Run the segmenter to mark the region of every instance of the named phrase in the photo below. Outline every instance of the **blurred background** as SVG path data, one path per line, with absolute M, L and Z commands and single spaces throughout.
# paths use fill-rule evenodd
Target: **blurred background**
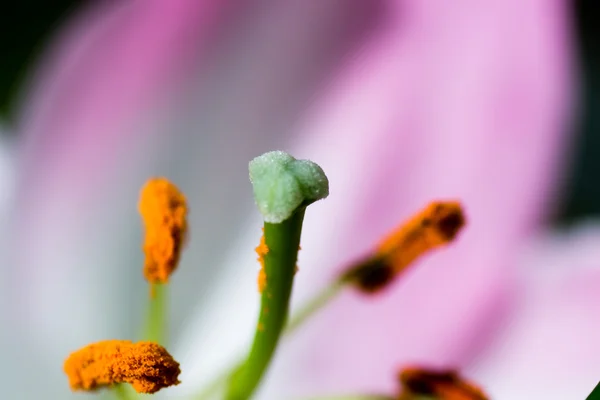
M 570 168 L 565 190 L 558 209 L 553 218 L 554 223 L 565 224 L 578 218 L 598 214 L 600 206 L 600 188 L 595 183 L 594 175 L 600 166 L 600 136 L 594 132 L 600 117 L 598 98 L 598 78 L 596 72 L 598 64 L 597 55 L 600 44 L 599 28 L 595 22 L 598 15 L 593 3 L 585 0 L 569 2 L 572 15 L 573 42 L 574 52 L 577 58 L 578 80 L 575 84 L 580 88 L 580 108 L 577 122 L 572 129 L 577 138 L 573 160 L 574 165 Z M 3 55 L 0 67 L 0 108 L 4 128 L 1 133 L 14 139 L 19 133 L 14 129 L 9 129 L 15 121 L 15 115 L 19 97 L 29 77 L 40 58 L 40 54 L 51 42 L 60 28 L 74 12 L 89 3 L 83 0 L 58 0 L 48 4 L 36 4 L 34 13 L 32 3 L 23 2 L 13 5 L 5 15 L 4 24 L 7 34 L 1 42 Z
M 597 177 L 600 170 L 600 12 L 594 1 L 518 0 L 437 2 L 433 0 L 357 0 L 291 1 L 275 5 L 260 1 L 109 1 L 57 0 L 43 3 L 16 2 L 3 13 L 0 73 L 0 347 L 9 363 L 0 366 L 1 399 L 71 398 L 60 364 L 68 352 L 97 339 L 138 336 L 148 287 L 139 277 L 141 229 L 135 207 L 139 188 L 149 175 L 167 175 L 187 193 L 192 209 L 192 239 L 174 283 L 172 321 L 173 352 L 186 368 L 178 397 L 209 381 L 245 345 L 256 314 L 253 251 L 260 225 L 247 180 L 247 161 L 263 152 L 279 148 L 321 164 L 332 182 L 332 197 L 307 215 L 295 305 L 325 285 L 342 265 L 367 252 L 378 238 L 433 197 L 457 197 L 465 202 L 471 226 L 456 248 L 426 262 L 406 282 L 372 302 L 348 293 L 282 352 L 258 397 L 265 399 L 295 398 L 321 393 L 394 391 L 397 367 L 412 362 L 461 367 L 498 399 L 583 399 L 600 378 L 599 314 L 600 190 Z M 350 332 L 332 344 L 324 340 L 333 331 Z

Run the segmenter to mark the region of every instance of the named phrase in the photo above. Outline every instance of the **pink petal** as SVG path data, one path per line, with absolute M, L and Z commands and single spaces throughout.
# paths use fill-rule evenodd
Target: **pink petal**
M 122 215 L 136 217 L 135 187 L 131 185 L 131 203 L 126 209 L 114 207 L 122 193 L 120 185 L 130 179 L 139 180 L 137 173 L 160 143 L 153 136 L 146 134 L 149 117 L 171 94 L 168 90 L 178 81 L 198 55 L 216 10 L 215 2 L 191 0 L 162 1 L 151 0 L 136 2 L 100 2 L 83 11 L 64 30 L 44 59 L 44 65 L 25 98 L 18 131 L 25 140 L 21 147 L 21 165 L 13 216 L 10 269 L 4 275 L 10 283 L 11 313 L 11 341 L 20 347 L 21 379 L 25 379 L 24 367 L 31 368 L 30 373 L 40 377 L 39 386 L 25 385 L 12 397 L 33 398 L 42 387 L 50 397 L 66 398 L 68 391 L 60 366 L 68 352 L 94 340 L 122 335 L 125 330 L 111 323 L 137 319 L 128 312 L 131 302 L 141 307 L 142 296 L 134 300 L 125 289 L 131 283 L 120 278 L 119 269 L 129 265 L 140 265 L 129 258 L 116 255 L 121 245 L 132 242 L 121 234 L 130 222 Z M 103 241 L 102 232 L 113 232 L 114 242 Z M 141 150 L 135 147 L 142 139 L 151 143 Z M 134 251 L 140 248 L 136 240 Z
M 63 32 L 57 43 L 47 54 L 42 75 L 37 78 L 21 120 L 25 123 L 20 128 L 28 137 L 28 155 L 35 158 L 37 167 L 40 163 L 59 170 L 64 163 L 96 166 L 86 173 L 107 175 L 106 161 L 119 155 L 117 141 L 125 135 L 124 120 L 132 121 L 149 108 L 157 106 L 170 95 L 168 90 L 186 71 L 198 55 L 201 38 L 209 33 L 216 10 L 214 2 L 182 0 L 170 2 L 152 0 L 125 4 L 95 5 L 79 15 Z M 72 171 L 71 179 L 79 178 L 78 183 L 90 185 L 95 175 L 82 177 L 77 171 Z M 142 135 L 144 130 L 130 131 Z M 69 157 L 62 156 L 68 151 L 72 152 Z
M 363 254 L 379 237 L 432 199 L 458 198 L 464 203 L 470 224 L 454 246 L 427 257 L 394 288 L 372 300 L 353 293 L 346 294 L 294 338 L 280 354 L 270 378 L 274 386 L 265 388 L 265 398 L 333 392 L 393 391 L 396 386 L 395 373 L 402 364 L 416 362 L 439 366 L 465 366 L 484 350 L 510 304 L 511 285 L 520 246 L 546 214 L 561 164 L 570 105 L 567 15 L 561 2 L 536 1 L 527 3 L 506 0 L 483 4 L 471 1 L 443 4 L 432 1 L 408 2 L 388 31 L 355 57 L 355 62 L 338 84 L 330 101 L 316 107 L 315 117 L 303 134 L 296 155 L 318 161 L 331 179 L 331 197 L 308 212 L 296 294 L 302 299 L 322 286 L 340 266 Z
M 389 28 L 359 54 L 325 103 L 316 103 L 314 118 L 298 133 L 298 154 L 321 163 L 332 180 L 332 196 L 307 216 L 298 289 L 304 298 L 344 263 L 368 249 L 373 241 L 432 197 L 447 196 L 463 198 L 472 224 L 455 248 L 436 255 L 374 305 L 356 296 L 348 295 L 299 336 L 274 369 L 275 382 L 286 391 L 384 389 L 393 387 L 394 368 L 408 356 L 440 363 L 465 362 L 478 353 L 472 344 L 488 327 L 489 307 L 503 309 L 505 288 L 516 246 L 543 216 L 554 172 L 569 100 L 563 11 L 552 3 L 538 1 L 523 5 L 514 0 L 483 6 L 471 0 L 444 6 L 432 1 L 396 2 L 404 7 L 379 23 Z M 314 15 L 328 14 L 315 25 L 323 28 L 338 8 L 291 7 L 258 14 L 235 38 L 264 29 L 243 44 L 265 52 L 262 58 L 237 57 L 248 64 L 214 64 L 234 70 L 211 74 L 202 87 L 212 96 L 170 103 L 174 94 L 167 90 L 165 105 L 156 95 L 171 85 L 174 73 L 190 66 L 188 58 L 196 36 L 204 37 L 205 3 L 178 2 L 172 24 L 148 48 L 146 38 L 156 33 L 154 18 L 163 21 L 172 2 L 158 2 L 138 3 L 106 12 L 101 20 L 82 20 L 92 27 L 74 26 L 74 47 L 67 45 L 56 61 L 54 85 L 43 79 L 39 93 L 46 93 L 25 112 L 28 159 L 19 205 L 28 211 L 18 218 L 18 288 L 29 287 L 17 296 L 31 312 L 30 329 L 54 338 L 51 361 L 63 357 L 67 346 L 115 332 L 108 324 L 123 307 L 115 302 L 95 303 L 114 281 L 115 296 L 134 285 L 115 268 L 139 264 L 128 249 L 138 244 L 130 233 L 138 180 L 158 165 L 164 167 L 173 153 L 193 196 L 201 206 L 193 226 L 212 227 L 215 220 L 232 229 L 214 233 L 208 228 L 195 243 L 221 253 L 235 226 L 232 217 L 245 216 L 237 188 L 247 190 L 234 176 L 252 155 L 282 142 L 273 132 L 286 131 L 293 114 L 300 111 L 310 91 L 288 103 L 279 96 L 316 85 L 307 60 L 322 55 L 318 33 L 329 31 L 314 29 Z M 196 248 L 190 248 L 189 265 L 219 265 Z M 202 133 L 203 141 L 168 136 L 173 130 Z M 77 322 L 72 330 L 52 321 L 59 313 Z M 247 47 L 225 49 L 223 60 Z M 238 214 L 225 215 L 222 199 Z M 269 58 L 286 59 L 274 69 Z M 120 25 L 134 14 L 143 16 Z M 157 120 L 167 127 L 153 129 Z M 223 197 L 202 194 L 219 191 Z M 284 13 L 288 19 L 270 18 Z
M 52 382 L 45 390 L 58 387 L 60 398 L 67 390 L 59 367 L 66 353 L 82 344 L 107 337 L 135 336 L 148 286 L 140 279 L 140 223 L 135 209 L 138 189 L 149 175 L 168 175 L 188 194 L 192 205 L 193 238 L 178 274 L 179 284 L 173 300 L 174 331 L 189 314 L 196 301 L 201 302 L 234 235 L 253 205 L 246 172 L 248 159 L 284 140 L 284 135 L 333 68 L 374 23 L 379 3 L 356 0 L 351 5 L 328 2 L 295 2 L 257 7 L 252 2 L 225 6 L 225 2 L 188 0 L 98 4 L 77 17 L 50 51 L 25 100 L 19 128 L 26 139 L 22 149 L 22 163 L 10 245 L 14 252 L 7 275 L 11 288 L 11 334 L 24 352 L 21 363 L 34 365 L 37 374 Z M 37 387 L 25 387 L 34 393 Z
M 600 380 L 600 323 L 598 305 L 600 301 L 600 228 L 596 222 L 552 236 L 545 237 L 528 247 L 520 262 L 520 284 L 514 294 L 516 305 L 510 319 L 498 331 L 497 338 L 477 363 L 470 368 L 471 372 L 486 388 L 493 398 L 528 399 L 585 399 Z

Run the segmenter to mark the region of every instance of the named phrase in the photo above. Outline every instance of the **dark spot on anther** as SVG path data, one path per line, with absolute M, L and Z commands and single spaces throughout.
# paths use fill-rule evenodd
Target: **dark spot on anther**
M 441 217 L 437 223 L 438 230 L 442 233 L 447 240 L 451 240 L 455 237 L 458 232 L 465 224 L 465 220 L 464 216 L 460 210 L 451 210 L 448 214 Z
M 436 388 L 441 384 L 453 384 L 457 382 L 457 376 L 455 372 L 446 370 L 444 371 L 431 371 L 420 370 L 416 371 L 412 371 L 401 374 L 400 380 L 404 386 L 414 394 L 425 395 L 436 395 Z
M 380 258 L 372 258 L 358 264 L 347 271 L 341 277 L 342 281 L 349 282 L 354 285 L 360 290 L 366 293 L 373 293 L 383 289 L 394 279 L 394 272 L 393 267 Z

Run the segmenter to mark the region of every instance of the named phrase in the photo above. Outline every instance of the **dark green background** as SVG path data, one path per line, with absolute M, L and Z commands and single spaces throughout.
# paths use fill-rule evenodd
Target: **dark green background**
M 567 194 L 557 218 L 559 223 L 568 223 L 578 218 L 600 214 L 600 186 L 598 180 L 598 173 L 600 169 L 600 137 L 598 129 L 600 124 L 600 10 L 597 0 L 580 0 L 575 3 L 575 24 L 578 46 L 578 52 L 581 57 L 582 79 L 581 83 L 583 112 L 581 121 L 578 129 L 579 141 L 577 145 L 574 169 L 567 183 Z
M 582 120 L 577 128 L 579 141 L 577 144 L 574 168 L 566 183 L 567 190 L 555 219 L 556 223 L 567 224 L 582 217 L 600 215 L 600 185 L 597 178 L 597 173 L 600 169 L 600 136 L 598 132 L 600 121 L 600 9 L 597 5 L 597 0 L 580 0 L 573 2 L 578 53 L 581 57 L 580 64 L 582 71 Z M 11 105 L 27 71 L 27 66 L 32 64 L 55 28 L 77 7 L 86 4 L 85 0 L 55 0 L 48 2 L 30 0 L 26 1 L 13 2 L 9 7 L 5 6 L 0 14 L 5 21 L 0 22 L 5 29 L 0 42 L 0 52 L 2 59 L 0 66 L 0 115 L 3 119 L 11 121 Z
M 2 118 L 9 118 L 11 101 L 17 93 L 19 86 L 27 71 L 27 66 L 33 62 L 38 52 L 43 49 L 45 42 L 66 17 L 79 5 L 83 5 L 87 1 L 79 0 L 53 0 L 49 1 L 29 0 L 5 2 L 10 4 L 2 7 L 0 13 L 0 25 L 3 29 L 0 41 L 0 111 Z

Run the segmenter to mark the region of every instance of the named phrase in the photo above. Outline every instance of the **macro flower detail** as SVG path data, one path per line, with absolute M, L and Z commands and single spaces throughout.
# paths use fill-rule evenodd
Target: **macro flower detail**
M 165 303 L 167 294 L 166 290 L 169 276 L 176 267 L 187 230 L 187 208 L 185 196 L 174 185 L 164 178 L 155 178 L 149 180 L 142 189 L 139 204 L 139 210 L 146 228 L 146 234 L 143 249 L 146 255 L 144 275 L 151 284 L 151 294 L 145 332 L 146 341 L 136 343 L 126 340 L 107 340 L 89 345 L 71 354 L 64 363 L 64 370 L 68 377 L 71 390 L 94 390 L 104 386 L 112 386 L 118 394 L 119 387 L 113 385 L 121 383 L 130 383 L 138 393 L 154 393 L 163 388 L 177 384 L 180 371 L 179 365 L 160 343 L 164 343 L 167 329 Z
M 253 185 L 255 201 L 264 221 L 260 242 L 255 249 L 260 267 L 257 281 L 260 294 L 260 310 L 252 344 L 246 358 L 225 371 L 223 377 L 196 397 L 203 399 L 222 384 L 226 384 L 223 394 L 225 400 L 250 400 L 260 385 L 282 336 L 289 334 L 337 295 L 341 289 L 355 284 L 364 291 L 374 291 L 383 287 L 421 255 L 429 250 L 451 242 L 466 222 L 459 202 L 433 202 L 391 234 L 384 238 L 367 261 L 359 263 L 335 281 L 288 321 L 289 306 L 297 265 L 303 221 L 306 209 L 310 204 L 328 196 L 330 183 L 319 165 L 307 160 L 297 160 L 287 153 L 276 151 L 266 153 L 252 160 L 249 165 L 250 178 Z M 152 286 L 144 335 L 145 341 L 135 343 L 125 340 L 107 340 L 89 345 L 71 354 L 63 365 L 72 389 L 88 391 L 111 386 L 115 395 L 123 399 L 131 398 L 119 384 L 129 382 L 138 393 L 154 393 L 165 387 L 178 384 L 179 365 L 161 344 L 166 344 L 168 331 L 167 306 L 169 277 L 177 265 L 187 230 L 187 202 L 180 190 L 165 178 L 152 178 L 141 189 L 139 208 L 146 230 L 143 249 L 146 256 L 144 274 Z M 401 372 L 402 391 L 398 400 L 419 399 L 423 396 L 441 400 L 486 400 L 485 396 L 475 386 L 464 382 L 453 372 L 433 372 L 412 368 Z
M 311 204 L 329 195 L 329 181 L 320 166 L 309 160 L 298 160 L 283 151 L 271 151 L 253 159 L 249 164 L 249 173 L 256 205 L 263 216 L 263 233 L 260 244 L 256 249 L 261 267 L 258 278 L 259 291 L 261 292 L 261 305 L 253 342 L 246 360 L 229 373 L 230 377 L 225 394 L 225 400 L 247 400 L 251 397 L 259 385 L 270 363 L 286 324 L 294 277 L 297 270 L 297 257 L 300 246 L 301 231 L 306 208 Z
M 188 209 L 185 197 L 174 184 L 164 178 L 153 178 L 148 181 L 141 191 L 139 205 L 139 210 L 146 230 L 143 248 L 145 254 L 144 275 L 150 283 L 167 283 L 171 274 L 176 269 L 187 233 L 187 217 Z
M 596 382 L 600 363 L 598 311 L 597 255 L 566 251 L 596 237 L 575 238 L 559 218 L 574 205 L 578 213 L 592 208 L 585 173 L 592 142 L 577 132 L 593 121 L 595 85 L 577 83 L 599 71 L 591 64 L 596 37 L 584 2 L 493 0 L 489 2 L 374 1 L 326 2 L 288 2 L 259 8 L 253 3 L 185 0 L 134 2 L 50 2 L 43 22 L 17 23 L 16 51 L 6 55 L 8 61 L 22 57 L 36 62 L 18 70 L 20 87 L 11 84 L 13 101 L 3 107 L 2 138 L 9 155 L 5 237 L 0 321 L 4 363 L 3 399 L 68 399 L 71 391 L 60 369 L 69 351 L 103 339 L 151 340 L 164 345 L 181 364 L 183 384 L 205 388 L 229 360 L 237 360 L 249 338 L 249 320 L 256 312 L 258 266 L 254 251 L 260 236 L 242 165 L 267 148 L 279 147 L 300 158 L 314 159 L 328 172 L 333 196 L 309 210 L 302 236 L 301 274 L 294 284 L 290 322 L 322 291 L 332 298 L 295 331 L 286 326 L 276 362 L 256 393 L 256 400 L 302 399 L 311 395 L 387 390 L 392 399 L 398 398 L 397 368 L 409 362 L 455 367 L 477 381 L 493 399 L 584 399 Z M 379 269 L 388 285 L 370 295 L 363 293 L 356 281 L 341 281 L 342 273 L 375 255 L 380 239 L 429 200 L 460 198 L 470 224 L 454 243 L 421 256 L 396 276 L 389 266 Z M 195 221 L 187 219 L 192 235 L 168 284 L 142 282 L 144 230 L 136 218 L 140 187 L 152 176 L 166 176 L 183 190 Z M 149 290 L 158 300 L 163 289 L 163 340 L 150 338 L 144 328 Z M 277 277 L 267 268 L 266 294 Z M 181 400 L 194 388 L 181 387 Z
M 360 290 L 367 293 L 376 292 L 386 287 L 401 273 L 426 252 L 445 245 L 453 241 L 467 222 L 461 204 L 455 201 L 435 201 L 401 225 L 380 242 L 373 255 L 347 270 L 342 276 L 342 280 L 351 282 Z
M 463 379 L 456 371 L 450 370 L 433 370 L 411 367 L 401 371 L 399 377 L 402 387 L 402 391 L 398 400 L 415 400 L 425 398 L 435 400 L 488 400 L 489 398 L 474 384 Z
M 120 383 L 130 383 L 138 393 L 154 393 L 163 388 L 178 384 L 178 377 L 180 373 L 179 363 L 174 360 L 164 347 L 152 342 L 141 342 L 135 343 L 125 340 L 106 340 L 86 346 L 70 355 L 64 363 L 64 371 L 68 377 L 71 390 L 94 390 L 104 386 L 108 386 Z

